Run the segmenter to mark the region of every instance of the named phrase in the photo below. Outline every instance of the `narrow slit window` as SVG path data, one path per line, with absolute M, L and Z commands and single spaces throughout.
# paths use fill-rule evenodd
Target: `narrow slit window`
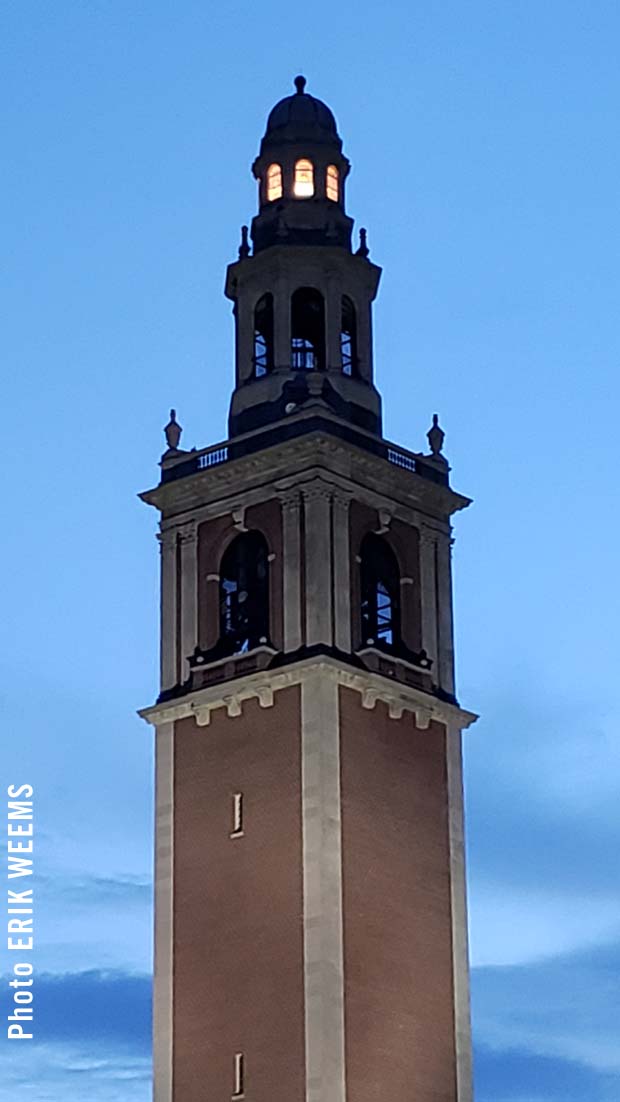
M 312 162 L 307 159 L 300 159 L 295 163 L 294 186 L 294 196 L 300 198 L 314 196 L 314 171 Z
M 243 836 L 243 793 L 234 793 L 232 800 L 232 830 L 230 836 L 232 838 Z
M 282 197 L 283 190 L 282 183 L 282 169 L 279 164 L 273 163 L 267 168 L 266 187 L 267 202 L 272 202 Z
M 233 1090 L 232 1099 L 238 1099 L 244 1097 L 244 1079 L 245 1075 L 244 1058 L 243 1053 L 236 1053 L 234 1057 L 233 1086 Z
M 328 165 L 326 172 L 326 194 L 328 199 L 337 203 L 339 199 L 339 172 L 337 166 L 333 165 Z

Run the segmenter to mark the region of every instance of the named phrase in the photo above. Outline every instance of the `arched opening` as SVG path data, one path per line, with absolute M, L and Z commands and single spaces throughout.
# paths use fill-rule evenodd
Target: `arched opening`
M 272 370 L 274 361 L 274 319 L 273 296 L 270 292 L 262 296 L 256 305 L 254 313 L 254 343 L 253 358 L 254 376 L 258 378 L 263 376 Z
M 341 362 L 342 372 L 347 375 L 352 376 L 357 373 L 357 348 L 356 315 L 354 304 L 350 298 L 346 295 L 342 297 L 341 316 L 340 342 Z
M 283 192 L 282 179 L 282 169 L 279 164 L 275 163 L 268 166 L 266 176 L 266 197 L 268 202 L 274 201 L 282 197 Z
M 329 200 L 336 202 L 339 200 L 339 172 L 337 166 L 333 165 L 328 165 L 326 172 L 326 195 Z
M 400 574 L 396 557 L 387 542 L 382 538 L 374 534 L 368 534 L 363 539 L 361 549 L 361 605 L 362 639 L 363 644 L 391 648 L 397 646 L 401 642 L 400 627 Z
M 297 370 L 308 370 L 323 369 L 325 365 L 325 311 L 323 296 L 316 289 L 304 287 L 297 290 L 293 293 L 291 301 L 291 367 Z
M 242 653 L 268 641 L 269 631 L 268 549 L 264 536 L 256 530 L 238 535 L 224 553 L 220 568 L 220 646 L 224 654 L 235 654 Z
M 294 180 L 294 195 L 299 198 L 310 197 L 314 196 L 314 170 L 312 162 L 304 158 L 297 160 L 295 165 Z

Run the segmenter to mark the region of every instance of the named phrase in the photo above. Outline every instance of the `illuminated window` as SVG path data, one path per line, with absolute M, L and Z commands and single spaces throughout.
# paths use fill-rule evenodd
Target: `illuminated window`
M 334 165 L 328 165 L 326 173 L 326 192 L 327 198 L 335 202 L 339 201 L 339 175 L 338 168 Z
M 256 306 L 254 314 L 254 351 L 253 355 L 254 377 L 259 378 L 267 374 L 273 367 L 274 322 L 273 317 L 273 297 L 270 292 L 261 297 Z
M 342 300 L 340 342 L 341 358 L 341 366 L 344 374 L 353 376 L 357 371 L 356 325 L 355 308 L 349 296 L 343 296 Z
M 311 197 L 314 193 L 314 172 L 312 163 L 306 159 L 301 159 L 296 162 L 295 168 L 294 187 L 294 193 L 296 197 Z
M 306 370 L 325 369 L 325 318 L 324 301 L 322 295 L 314 289 L 305 287 L 294 292 L 291 302 L 291 367 L 296 370 Z
M 361 553 L 361 604 L 362 638 L 364 644 L 387 648 L 392 648 L 400 643 L 400 572 L 393 551 L 385 540 L 374 534 L 367 534 L 362 542 Z
M 274 201 L 282 196 L 282 170 L 280 165 L 274 163 L 269 166 L 267 170 L 267 201 Z

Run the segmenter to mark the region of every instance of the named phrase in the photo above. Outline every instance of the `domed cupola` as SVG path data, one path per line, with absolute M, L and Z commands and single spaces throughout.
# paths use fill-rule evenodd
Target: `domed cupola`
M 253 219 L 251 233 L 255 252 L 275 244 L 339 245 L 350 249 L 353 222 L 345 213 L 344 186 L 351 165 L 342 152 L 342 144 L 332 112 L 323 102 L 305 92 L 306 78 L 299 76 L 295 79 L 296 93 L 281 100 L 271 111 L 258 156 L 253 165 L 253 173 L 259 183 L 259 214 Z
M 299 75 L 295 79 L 296 93 L 281 100 L 272 110 L 269 116 L 265 135 L 261 144 L 261 155 L 267 152 L 274 146 L 280 146 L 289 142 L 310 141 L 319 144 L 331 145 L 341 152 L 342 142 L 338 135 L 336 123 L 333 113 L 322 101 L 305 92 L 306 79 Z
M 296 93 L 283 99 L 272 109 L 253 170 L 259 185 L 259 210 L 252 222 L 250 247 L 247 227 L 243 227 L 239 259 L 227 269 L 226 294 L 234 303 L 236 339 L 236 384 L 230 406 L 229 429 L 231 437 L 262 429 L 269 424 L 286 433 L 294 420 L 327 414 L 367 432 L 381 433 L 381 400 L 373 382 L 372 309 L 381 271 L 369 258 L 365 230 L 360 231 L 360 246 L 354 253 L 351 247 L 352 220 L 345 211 L 345 181 L 350 169 L 332 112 L 324 103 L 305 92 L 305 78 L 295 78 Z

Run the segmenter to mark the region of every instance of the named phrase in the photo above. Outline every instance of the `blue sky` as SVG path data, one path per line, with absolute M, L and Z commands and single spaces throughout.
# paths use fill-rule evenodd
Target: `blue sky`
M 614 479 L 618 448 L 618 140 L 620 13 L 608 0 L 407 3 L 282 5 L 112 0 L 59 4 L 6 2 L 0 14 L 6 256 L 3 304 L 5 524 L 3 534 L 2 775 L 36 785 L 38 1035 L 27 1051 L 8 1046 L 0 1099 L 145 1102 L 149 1095 L 149 1007 L 152 768 L 150 733 L 134 713 L 155 697 L 158 631 L 156 517 L 135 496 L 155 481 L 169 407 L 176 405 L 188 447 L 222 440 L 232 379 L 232 319 L 222 291 L 226 264 L 236 256 L 240 225 L 254 214 L 256 195 L 249 169 L 269 110 L 299 71 L 335 111 L 352 166 L 347 203 L 384 272 L 375 314 L 375 354 L 387 436 L 419 451 L 433 412 L 440 412 L 455 486 L 476 500 L 456 522 L 455 593 L 460 698 L 483 716 L 465 739 L 477 1102 L 617 1102 L 620 1092 L 617 976 L 620 963 L 619 841 L 617 514 Z

